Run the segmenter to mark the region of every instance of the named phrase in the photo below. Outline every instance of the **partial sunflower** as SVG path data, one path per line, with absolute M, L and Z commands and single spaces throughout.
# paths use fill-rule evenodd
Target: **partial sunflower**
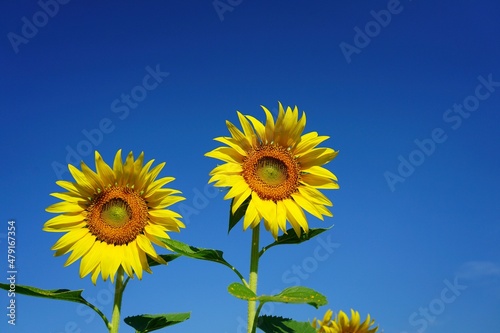
M 80 271 L 81 278 L 91 273 L 91 278 L 94 285 L 100 273 L 104 281 L 110 276 L 112 283 L 120 265 L 128 276 L 142 278 L 143 270 L 151 273 L 147 257 L 164 264 L 165 262 L 157 253 L 152 243 L 167 248 L 158 238 L 169 238 L 167 231 L 178 231 L 186 226 L 179 220 L 180 214 L 165 208 L 186 198 L 174 195 L 182 192 L 162 186 L 174 180 L 173 176 L 155 179 L 166 163 L 161 163 L 150 170 L 154 159 L 144 165 L 144 152 L 135 160 L 131 151 L 123 164 L 120 149 L 115 156 L 113 168 L 104 162 L 100 154 L 96 150 L 95 157 L 96 173 L 81 161 L 81 171 L 72 165 L 68 165 L 69 170 L 76 182 L 59 180 L 55 183 L 69 192 L 51 193 L 54 197 L 64 200 L 47 207 L 46 212 L 61 214 L 45 222 L 43 230 L 50 232 L 66 232 L 52 247 L 56 257 L 71 252 L 65 264 L 66 267 L 81 258 Z
M 331 310 L 327 310 L 322 321 L 314 319 L 312 326 L 316 329 L 318 333 L 374 333 L 378 331 L 378 327 L 372 327 L 374 324 L 374 320 L 371 319 L 369 314 L 363 323 L 360 323 L 360 316 L 358 311 L 351 310 L 351 319 L 349 320 L 348 316 L 342 311 L 339 312 L 335 320 L 331 320 L 333 312 Z
M 237 113 L 243 132 L 230 122 L 225 122 L 232 137 L 218 137 L 213 139 L 226 145 L 212 150 L 204 155 L 227 162 L 211 170 L 209 183 L 215 182 L 214 187 L 231 187 L 223 199 L 233 199 L 231 210 L 233 214 L 248 199 L 248 203 L 243 223 L 244 229 L 257 227 L 262 219 L 267 230 L 271 232 L 275 239 L 278 235 L 278 228 L 286 233 L 286 223 L 289 222 L 299 237 L 302 231 L 307 233 L 309 229 L 304 210 L 323 221 L 323 216 L 333 216 L 326 206 L 332 206 L 332 202 L 318 189 L 338 189 L 337 176 L 321 166 L 332 160 L 339 153 L 330 148 L 315 148 L 329 136 L 319 136 L 317 132 L 312 132 L 302 135 L 306 122 L 305 112 L 299 119 L 298 107 L 284 109 L 280 102 L 276 123 L 269 109 L 262 106 L 266 116 L 265 125 L 255 118 Z

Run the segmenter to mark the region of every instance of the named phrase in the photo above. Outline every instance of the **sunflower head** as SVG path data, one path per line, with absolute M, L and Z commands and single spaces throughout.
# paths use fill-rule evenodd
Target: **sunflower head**
M 225 163 L 211 170 L 209 183 L 215 182 L 215 186 L 230 188 L 224 199 L 233 199 L 231 210 L 233 214 L 247 200 L 248 204 L 243 223 L 244 229 L 257 227 L 262 219 L 266 228 L 277 239 L 278 230 L 286 231 L 286 223 L 290 223 L 299 237 L 302 231 L 308 232 L 308 224 L 304 211 L 321 219 L 325 216 L 333 216 L 326 206 L 332 206 L 332 202 L 318 190 L 323 189 L 339 189 L 337 178 L 333 173 L 322 167 L 336 156 L 338 152 L 330 148 L 318 148 L 317 146 L 329 137 L 320 136 L 315 132 L 303 133 L 306 122 L 305 112 L 299 119 L 299 112 L 297 107 L 285 109 L 279 102 L 278 116 L 276 120 L 268 109 L 262 106 L 267 120 L 262 122 L 251 116 L 245 116 L 237 112 L 242 131 L 228 121 L 225 121 L 231 136 L 214 138 L 225 145 L 217 148 L 204 155 L 221 160 Z
M 378 331 L 378 327 L 372 327 L 375 321 L 368 316 L 362 324 L 361 322 L 359 312 L 351 309 L 351 319 L 342 311 L 339 312 L 334 320 L 331 319 L 333 312 L 329 309 L 325 314 L 323 320 L 318 320 L 314 319 L 312 326 L 316 329 L 318 333 L 374 333 Z
M 113 282 L 115 274 L 120 266 L 131 277 L 137 275 L 141 280 L 143 271 L 151 272 L 148 262 L 148 257 L 160 263 L 166 263 L 157 253 L 152 243 L 165 247 L 159 238 L 169 238 L 167 231 L 178 231 L 185 226 L 180 220 L 181 215 L 166 208 L 184 199 L 178 190 L 162 187 L 175 179 L 171 177 L 156 178 L 166 163 L 162 163 L 151 169 L 154 159 L 143 165 L 144 159 L 142 152 L 136 160 L 131 151 L 123 163 L 120 149 L 116 154 L 112 168 L 105 163 L 99 153 L 95 151 L 95 160 L 96 172 L 89 168 L 85 163 L 81 161 L 81 170 L 71 165 L 67 166 L 75 181 L 57 181 L 56 183 L 67 191 L 50 194 L 62 201 L 49 206 L 46 210 L 51 213 L 60 214 L 45 222 L 43 230 L 50 232 L 61 232 L 65 233 L 52 248 L 57 256 L 71 252 L 65 264 L 66 267 L 80 258 L 80 278 L 90 274 L 94 285 L 100 273 L 105 281 L 109 276 Z

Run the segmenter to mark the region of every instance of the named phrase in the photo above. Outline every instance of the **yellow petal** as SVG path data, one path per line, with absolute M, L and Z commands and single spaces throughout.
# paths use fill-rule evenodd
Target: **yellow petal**
M 142 168 L 138 177 L 137 177 L 134 185 L 136 190 L 139 191 L 143 190 L 149 178 L 149 170 L 153 163 L 154 163 L 154 159 L 152 159 L 145 165 Z
M 163 162 L 153 168 L 150 172 L 148 176 L 148 177 L 144 183 L 143 187 L 147 188 L 149 187 L 151 183 L 153 183 L 158 175 L 165 165 L 167 163 Z M 171 177 L 173 178 L 169 181 L 171 181 L 175 178 Z
M 115 183 L 115 175 L 113 171 L 109 165 L 105 163 L 100 154 L 96 151 L 95 152 L 95 163 L 98 176 L 102 181 L 105 187 L 110 185 L 114 185 Z
M 305 173 L 309 173 L 314 175 L 326 178 L 328 178 L 332 179 L 336 181 L 338 180 L 335 174 L 334 174 L 330 171 L 327 169 L 320 166 L 313 166 L 307 169 L 302 168 L 301 171 Z
M 168 230 L 170 231 L 174 231 L 179 232 L 181 228 L 185 228 L 185 225 L 179 220 L 175 218 L 167 217 L 159 217 L 151 216 L 150 214 L 149 218 L 150 222 L 164 227 Z
M 240 177 L 236 178 L 236 182 L 233 183 L 231 188 L 225 196 L 224 199 L 226 200 L 237 196 L 242 194 L 248 190 L 249 188 L 248 184 L 246 182 L 243 178 L 244 177 Z
M 56 216 L 45 222 L 43 229 L 45 231 L 60 231 L 59 228 L 63 228 L 75 225 L 84 222 L 85 216 L 80 213 L 69 213 L 67 214 L 61 214 Z
M 277 223 L 280 229 L 285 233 L 287 232 L 286 225 L 287 217 L 286 208 L 283 202 L 284 201 L 277 201 L 277 209 L 276 213 Z
M 85 176 L 83 172 L 79 170 L 75 167 L 69 163 L 68 168 L 73 177 L 76 181 L 79 186 L 87 193 L 94 193 L 94 189 Z
M 252 146 L 256 144 L 256 138 L 255 133 L 249 121 L 238 111 L 237 110 L 237 114 L 243 130 L 245 136 Z
M 251 199 L 248 206 L 244 216 L 243 227 L 245 231 L 249 226 L 257 225 L 260 221 L 261 218 L 255 206 L 255 202 Z
M 91 185 L 93 189 L 99 189 L 97 188 L 103 189 L 104 185 L 101 178 L 82 161 L 80 165 L 81 169 L 87 180 Z
M 78 202 L 85 203 L 85 199 L 78 193 L 78 194 L 71 192 L 65 192 L 63 193 L 58 192 L 54 193 L 50 193 L 50 195 L 57 198 L 67 202 L 76 203 Z
M 268 220 L 271 223 L 275 223 L 276 217 L 276 205 L 273 201 L 267 200 L 263 200 L 254 192 L 252 192 L 252 198 L 251 200 L 255 202 L 256 209 L 257 209 L 259 213 L 263 218 Z
M 245 156 L 240 154 L 235 150 L 229 147 L 219 147 L 209 152 L 205 153 L 205 156 L 214 158 L 227 162 L 241 164 Z
M 233 215 L 236 211 L 251 194 L 252 192 L 252 191 L 247 185 L 247 189 L 243 192 L 234 197 L 234 201 L 232 207 L 231 207 Z
M 122 259 L 121 254 L 122 256 L 121 246 L 109 245 L 106 248 L 106 254 L 102 256 L 100 267 L 102 272 L 103 279 L 106 280 L 109 276 L 113 283 L 114 281 L 114 277 L 120 265 Z
M 159 225 L 153 224 L 149 223 L 151 224 L 146 225 L 144 229 L 144 231 L 148 234 L 153 237 L 166 238 L 168 238 L 167 235 L 165 228 Z M 151 239 L 151 237 L 147 237 L 150 239 Z
M 287 217 L 298 236 L 302 235 L 300 229 L 301 227 L 307 234 L 308 230 L 308 224 L 304 213 L 300 207 L 291 199 L 285 199 L 283 201 L 287 210 Z
M 86 209 L 77 203 L 63 201 L 58 203 L 53 204 L 46 208 L 46 211 L 52 213 L 79 213 L 85 210 Z
M 170 206 L 176 203 L 181 201 L 186 200 L 186 198 L 178 196 L 168 196 L 162 200 L 153 204 L 153 202 L 149 201 L 148 202 L 150 207 L 156 209 L 162 209 Z
M 92 272 L 91 279 L 94 285 L 96 285 L 96 282 L 100 272 L 100 267 L 99 265 L 95 267 Z
M 247 151 L 252 147 L 251 144 L 251 140 L 245 136 L 245 134 L 241 132 L 238 128 L 228 121 L 226 121 L 226 125 L 229 131 L 234 139 L 237 143 L 237 144 L 243 148 L 243 150 Z
M 91 249 L 82 257 L 80 264 L 80 277 L 82 278 L 90 273 L 94 268 L 100 264 L 100 258 L 105 250 L 102 245 L 106 243 L 99 241 L 95 241 Z
M 298 187 L 299 192 L 308 200 L 315 203 L 329 206 L 333 206 L 333 203 L 322 193 L 318 190 L 313 187 L 307 185 L 303 185 Z
M 234 184 L 244 179 L 243 178 L 242 175 L 238 174 L 229 174 L 217 173 L 219 174 L 215 174 L 209 179 L 208 183 L 212 183 L 214 182 L 218 183 L 214 186 L 225 187 L 230 187 Z
M 56 180 L 56 184 L 65 189 L 69 191 L 78 195 L 81 195 L 80 191 L 78 189 L 75 185 L 74 183 L 67 181 L 62 180 L 58 180 L 57 182 Z
M 114 173 L 117 181 L 122 179 L 123 177 L 123 164 L 121 154 L 122 150 L 120 149 L 119 149 L 116 154 L 114 159 L 113 168 Z M 121 183 L 117 185 L 121 185 Z
M 138 246 L 146 253 L 152 257 L 156 256 L 157 255 L 155 250 L 152 245 L 150 241 L 146 236 L 139 234 L 136 239 L 137 243 Z
M 308 152 L 322 142 L 328 139 L 330 137 L 326 136 L 318 136 L 318 132 L 311 132 L 302 136 L 299 142 L 294 150 L 294 154 L 298 157 L 299 157 Z
M 231 148 L 237 151 L 240 155 L 244 156 L 247 155 L 247 152 L 240 146 L 238 142 L 232 138 L 224 137 L 216 137 L 218 138 L 214 138 L 214 140 L 225 144 L 229 146 Z
M 223 164 L 218 166 L 213 169 L 210 173 L 210 175 L 220 174 L 231 175 L 241 174 L 243 170 L 242 165 L 239 163 L 225 163 Z
M 69 245 L 71 246 L 80 240 L 85 234 L 89 233 L 88 229 L 84 228 L 85 229 L 80 229 L 72 230 L 63 235 L 52 247 L 51 250 L 56 250 L 61 248 L 66 247 Z
M 322 220 L 323 220 L 323 216 L 321 214 L 317 209 L 315 205 L 306 199 L 298 192 L 299 193 L 294 193 L 293 192 L 292 197 L 298 205 L 299 206 L 303 209 L 304 209 L 312 215 Z
M 144 197 L 148 197 L 152 194 L 158 189 L 172 181 L 176 179 L 173 177 L 164 177 L 162 178 L 161 178 L 152 182 L 148 185 L 144 194 Z
M 322 165 L 327 163 L 337 156 L 338 153 L 339 152 L 329 148 L 316 148 L 311 150 L 300 157 L 299 160 L 300 164 L 303 169 L 307 169 L 313 166 Z
M 300 142 L 302 133 L 305 127 L 306 123 L 306 116 L 304 111 L 299 121 L 295 124 L 291 131 L 289 135 L 289 141 L 287 142 L 287 146 L 295 146 Z
M 249 115 L 246 115 L 247 119 L 249 119 L 253 126 L 256 132 L 261 143 L 265 143 L 266 141 L 266 129 L 265 127 L 260 121 L 253 117 Z
M 83 236 L 78 242 L 73 245 L 71 249 L 72 251 L 70 255 L 64 265 L 65 266 L 67 266 L 71 264 L 77 260 L 85 255 L 91 248 L 95 242 L 96 241 L 96 237 L 91 234 L 89 232 Z
M 261 106 L 264 111 L 266 115 L 266 123 L 265 127 L 266 139 L 264 143 L 267 144 L 272 142 L 274 138 L 274 129 L 275 131 L 274 119 L 270 111 L 265 107 L 261 105 Z
M 123 258 L 123 261 L 127 261 L 132 267 L 139 280 L 143 279 L 142 278 L 143 271 L 143 267 L 141 264 L 139 252 L 143 252 L 138 246 L 136 240 L 134 240 L 126 245 L 125 250 L 126 257 Z
M 311 174 L 303 174 L 305 175 L 301 175 L 301 182 L 302 182 L 309 185 L 310 186 L 320 189 L 339 189 L 339 184 L 334 181 L 328 178 L 326 178 Z

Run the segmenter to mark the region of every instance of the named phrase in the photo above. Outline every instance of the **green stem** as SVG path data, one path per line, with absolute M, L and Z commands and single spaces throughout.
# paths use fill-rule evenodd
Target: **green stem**
M 259 240 L 260 224 L 254 228 L 253 227 L 252 236 L 251 251 L 250 264 L 249 287 L 256 295 L 257 291 L 258 266 L 259 258 Z M 254 324 L 255 320 L 256 310 L 256 301 L 248 301 L 248 327 L 247 332 L 250 333 L 255 332 Z
M 120 322 L 120 315 L 122 298 L 124 290 L 126 286 L 126 282 L 128 282 L 128 280 L 124 282 L 124 269 L 120 266 L 118 270 L 117 277 L 115 285 L 115 289 L 114 302 L 113 308 L 111 325 L 109 328 L 109 333 L 118 333 L 119 326 Z
M 265 303 L 266 302 L 260 302 L 258 306 L 255 314 L 253 330 L 252 333 L 255 333 L 256 331 L 257 326 L 258 322 L 258 317 L 262 307 Z
M 103 320 L 106 326 L 109 327 L 110 324 L 108 319 L 107 318 L 97 307 L 85 300 L 84 299 L 84 304 L 86 305 L 95 311 Z

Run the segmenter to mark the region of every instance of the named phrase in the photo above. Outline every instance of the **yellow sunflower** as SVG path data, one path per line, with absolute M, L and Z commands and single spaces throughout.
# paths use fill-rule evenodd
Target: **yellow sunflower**
M 316 329 L 318 329 L 318 333 L 374 333 L 378 330 L 378 326 L 370 328 L 374 324 L 374 320 L 371 319 L 369 314 L 366 319 L 363 323 L 360 323 L 360 317 L 359 312 L 351 309 L 351 319 L 349 320 L 348 316 L 342 311 L 339 312 L 335 320 L 331 320 L 333 312 L 331 310 L 327 310 L 322 321 L 314 319 L 312 326 Z
M 61 180 L 55 183 L 69 192 L 51 193 L 54 197 L 63 200 L 48 207 L 46 212 L 61 214 L 45 222 L 43 230 L 50 232 L 66 232 L 52 247 L 56 257 L 71 252 L 65 264 L 66 267 L 81 258 L 80 271 L 81 278 L 91 273 L 91 278 L 94 285 L 100 273 L 105 281 L 109 276 L 113 283 L 115 274 L 120 266 L 131 278 L 135 274 L 141 280 L 143 271 L 151 272 L 147 256 L 160 263 L 166 263 L 157 253 L 151 242 L 166 247 L 158 238 L 169 238 L 167 231 L 179 232 L 184 227 L 179 214 L 165 208 L 185 198 L 176 195 L 181 191 L 162 187 L 175 179 L 172 177 L 156 178 L 166 163 L 161 163 L 150 170 L 154 159 L 144 165 L 144 152 L 135 160 L 131 151 L 123 164 L 120 149 L 115 156 L 113 168 L 107 165 L 96 150 L 95 155 L 96 173 L 81 161 L 81 171 L 72 165 L 68 166 L 75 182 Z
M 338 152 L 330 148 L 316 148 L 317 145 L 329 138 L 328 136 L 319 136 L 317 132 L 312 132 L 302 135 L 306 122 L 305 112 L 299 119 L 298 107 L 284 109 L 280 102 L 276 123 L 269 109 L 262 106 L 266 116 L 265 125 L 252 116 L 237 113 L 243 132 L 230 122 L 225 122 L 232 137 L 218 137 L 213 139 L 226 145 L 212 150 L 204 155 L 227 162 L 214 168 L 211 172 L 210 183 L 214 182 L 216 187 L 231 187 L 224 199 L 233 199 L 232 208 L 233 214 L 247 199 L 249 200 L 243 223 L 244 229 L 257 227 L 262 219 L 267 230 L 277 239 L 278 228 L 285 232 L 287 220 L 291 225 L 299 237 L 302 230 L 307 233 L 309 228 L 304 210 L 323 221 L 323 216 L 333 216 L 326 206 L 332 206 L 331 201 L 318 189 L 338 189 L 337 178 L 333 173 L 322 167 L 336 156 Z

